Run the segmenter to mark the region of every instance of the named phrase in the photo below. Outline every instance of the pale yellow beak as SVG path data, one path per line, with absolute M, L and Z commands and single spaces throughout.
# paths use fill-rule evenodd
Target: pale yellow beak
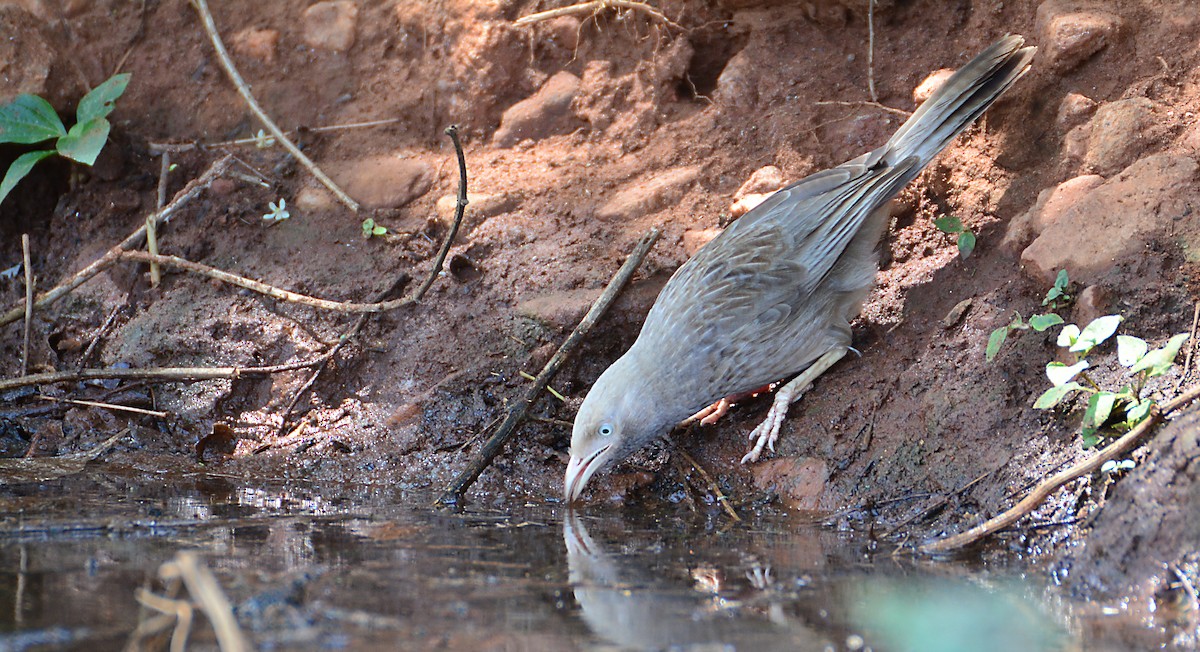
M 611 445 L 600 448 L 583 458 L 578 457 L 573 455 L 569 461 L 564 478 L 564 497 L 569 504 L 578 500 L 589 480 L 605 463 L 605 454 L 610 450 Z

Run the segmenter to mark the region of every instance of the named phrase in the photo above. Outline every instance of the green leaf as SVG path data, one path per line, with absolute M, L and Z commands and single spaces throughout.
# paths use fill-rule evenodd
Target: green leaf
M 54 154 L 54 150 L 42 150 L 22 154 L 12 163 L 0 184 L 0 203 L 4 200 L 18 182 L 28 174 L 36 163 Z
M 1147 343 L 1143 340 L 1134 336 L 1119 335 L 1117 338 L 1117 346 L 1118 360 L 1121 365 L 1127 367 L 1131 367 L 1139 361 L 1146 353 L 1148 349 Z
M 1046 365 L 1046 373 L 1053 385 L 1060 386 L 1072 381 L 1080 372 L 1089 367 L 1089 363 L 1085 360 L 1082 360 L 1070 366 L 1060 362 L 1052 362 Z
M 66 135 L 66 129 L 51 105 L 45 99 L 29 94 L 21 94 L 9 104 L 0 108 L 0 143 L 32 144 Z
M 372 234 L 377 236 L 386 234 L 389 230 L 385 227 L 376 225 L 372 231 Z
M 77 107 L 76 118 L 78 123 L 86 123 L 102 118 L 106 118 L 115 108 L 114 103 L 124 92 L 132 76 L 128 73 L 116 74 L 96 87 L 82 98 Z
M 1081 352 L 1085 354 L 1093 348 L 1106 340 L 1113 335 L 1123 318 L 1119 315 L 1110 315 L 1096 318 L 1082 330 L 1075 342 L 1068 350 L 1072 352 Z
M 969 230 L 961 233 L 958 238 L 957 243 L 960 255 L 964 259 L 968 258 L 974 250 L 976 243 L 976 236 Z
M 1064 326 L 1057 339 L 1056 344 L 1060 347 L 1069 347 L 1074 346 L 1080 334 L 1080 329 L 1075 324 L 1069 324 Z
M 1126 418 L 1130 425 L 1134 426 L 1141 422 L 1149 415 L 1150 411 L 1154 404 L 1152 400 L 1146 399 L 1129 407 L 1126 413 Z
M 1086 428 L 1099 429 L 1107 421 L 1111 414 L 1116 398 L 1114 394 L 1110 392 L 1098 392 L 1089 396 L 1088 407 L 1084 415 L 1083 424 Z
M 107 141 L 110 129 L 110 123 L 104 118 L 99 118 L 89 122 L 75 124 L 68 133 L 57 141 L 56 147 L 59 154 L 63 156 L 89 166 L 93 164 Z
M 985 357 L 988 362 L 992 361 L 1007 338 L 1009 331 L 1009 326 L 1002 326 L 992 331 L 989 337 L 985 353 Z
M 954 216 L 943 216 L 934 220 L 934 224 L 937 229 L 948 234 L 956 234 L 964 232 L 964 228 L 960 219 Z
M 1064 323 L 1064 320 L 1058 315 L 1054 313 L 1049 313 L 1041 315 L 1036 315 L 1031 317 L 1028 322 L 1031 328 L 1038 332 L 1043 332 L 1053 326 Z
M 1168 372 L 1173 365 L 1174 360 L 1183 344 L 1190 337 L 1186 332 L 1174 336 L 1161 348 L 1146 353 L 1131 369 L 1134 374 L 1146 370 L 1150 371 L 1146 377 L 1154 377 L 1161 376 Z
M 1078 383 L 1070 382 L 1062 385 L 1053 387 L 1045 391 L 1035 402 L 1033 407 L 1036 409 L 1049 409 L 1054 407 L 1060 403 L 1064 398 L 1074 391 L 1084 389 Z
M 1053 287 L 1064 291 L 1069 284 L 1069 277 L 1066 269 L 1060 269 L 1057 274 Z
M 1097 434 L 1095 429 L 1084 428 L 1081 432 L 1082 438 L 1082 448 L 1086 450 L 1096 446 L 1101 442 L 1101 437 Z

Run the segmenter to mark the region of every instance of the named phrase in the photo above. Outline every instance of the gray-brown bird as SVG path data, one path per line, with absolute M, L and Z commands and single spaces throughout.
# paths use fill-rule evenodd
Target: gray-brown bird
M 850 349 L 850 320 L 857 316 L 878 270 L 877 245 L 888 222 L 884 205 L 1028 70 L 1036 48 L 1023 46 L 1024 38 L 1011 34 L 994 43 L 953 75 L 880 148 L 834 168 L 818 172 L 787 186 L 741 217 L 676 271 L 656 300 L 634 345 L 599 377 L 581 405 L 573 426 L 570 460 L 565 474 L 565 498 L 575 502 L 593 475 L 622 460 L 714 401 L 796 376 L 778 390 L 765 420 L 749 435 L 754 444 L 742 463 L 756 461 L 764 446 L 772 448 L 789 405 Z

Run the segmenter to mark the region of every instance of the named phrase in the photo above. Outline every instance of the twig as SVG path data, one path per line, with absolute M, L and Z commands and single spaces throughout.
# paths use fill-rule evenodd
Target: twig
M 442 505 L 459 504 L 463 493 L 473 483 L 496 456 L 565 361 L 607 311 L 613 301 L 630 279 L 661 234 L 659 228 L 653 228 L 644 234 L 618 271 L 581 321 L 539 373 L 536 380 L 527 391 L 523 399 L 511 406 L 505 419 L 496 432 L 484 445 L 478 454 L 447 488 L 436 502 Z
M 400 305 L 420 302 L 429 289 L 440 275 L 446 258 L 461 225 L 468 204 L 467 191 L 467 171 L 465 157 L 459 138 L 457 125 L 451 125 L 443 131 L 451 139 L 455 152 L 459 168 L 459 189 L 454 218 L 426 279 L 410 297 L 401 301 Z M 343 347 L 355 338 L 371 314 L 367 313 L 361 315 L 349 331 L 325 354 L 308 379 L 296 392 L 283 413 L 279 433 L 286 429 L 289 417 L 296 405 L 303 396 L 315 383 L 322 372 Z M 405 276 L 400 276 L 387 288 L 376 296 L 377 303 L 391 293 Z
M 268 375 L 312 367 L 322 361 L 320 356 L 314 359 L 271 366 L 251 367 L 176 367 L 84 369 L 76 371 L 55 372 L 27 375 L 10 379 L 0 379 L 0 392 L 28 386 L 100 379 L 144 380 L 157 381 L 180 381 L 237 379 L 247 376 Z
M 742 520 L 714 480 L 699 463 L 683 449 L 679 449 L 679 452 L 682 456 L 701 476 L 708 486 L 710 491 L 714 492 L 718 502 L 727 514 L 736 522 L 741 522 Z
M 562 16 L 587 13 L 596 14 L 606 9 L 626 9 L 643 12 L 657 19 L 674 28 L 685 31 L 683 27 L 672 21 L 657 9 L 644 3 L 631 0 L 595 0 L 560 8 L 540 12 L 528 15 L 518 19 L 514 22 L 514 26 L 524 26 Z
M 117 306 L 112 309 L 102 325 L 98 329 L 78 361 L 77 368 L 84 368 L 101 340 L 115 321 L 116 318 L 122 309 L 122 306 Z
M 912 114 L 909 112 L 882 104 L 876 101 L 834 101 L 820 101 L 813 103 L 818 106 L 840 106 L 855 107 L 864 106 L 871 107 L 907 118 Z
M 77 272 L 69 279 L 47 292 L 40 295 L 33 303 L 34 308 L 42 309 L 64 296 L 89 279 L 115 264 L 123 251 L 140 246 L 146 234 L 146 224 L 143 224 L 123 241 L 83 269 Z M 157 213 L 156 225 L 167 221 L 180 209 L 193 199 L 229 168 L 233 157 L 226 155 L 211 165 L 202 176 L 190 182 L 175 197 L 169 205 Z M 9 324 L 22 316 L 26 301 L 0 316 L 0 325 Z
M 219 35 L 206 0 L 191 0 L 192 5 L 200 15 L 205 30 L 210 38 L 222 66 L 240 94 L 251 110 L 284 148 L 302 164 L 343 203 L 354 212 L 358 212 L 360 205 L 351 198 L 290 140 L 287 136 L 266 113 L 256 101 L 234 64 Z
M 154 256 L 159 253 L 158 246 L 156 217 L 158 212 L 162 211 L 166 201 L 167 181 L 170 168 L 170 152 L 164 152 L 161 156 L 160 176 L 157 189 L 156 212 L 146 217 L 146 227 L 147 251 Z M 157 262 L 150 262 L 151 287 L 157 287 L 161 281 L 161 272 Z
M 34 287 L 31 266 L 30 243 L 29 234 L 22 234 L 22 242 L 25 283 L 25 296 L 23 346 L 21 375 L 28 374 L 30 337 L 32 320 Z
M 180 551 L 176 555 L 175 559 L 162 565 L 159 572 L 161 578 L 167 581 L 178 578 L 182 580 L 192 598 L 204 612 L 214 629 L 220 650 L 224 652 L 240 652 L 253 650 L 241 631 L 233 614 L 231 605 L 211 571 L 200 560 L 197 554 L 191 551 Z
M 117 411 L 127 412 L 165 418 L 169 416 L 168 412 L 154 410 L 150 410 L 115 404 L 92 401 L 60 398 L 46 395 L 38 395 L 37 398 L 43 400 L 84 406 L 97 407 Z
M 1035 487 L 1031 493 L 1008 510 L 964 532 L 920 546 L 920 551 L 926 553 L 944 553 L 964 547 L 982 538 L 1012 525 L 1035 509 L 1051 494 L 1064 485 L 1080 477 L 1094 472 L 1106 462 L 1115 458 L 1130 448 L 1156 424 L 1200 397 L 1200 384 L 1161 407 L 1156 406 L 1140 424 L 1093 456 L 1062 471 Z
M 175 153 L 199 150 L 256 144 L 260 143 L 261 139 L 257 137 L 249 137 L 210 143 L 193 142 L 185 143 L 159 143 L 151 142 L 148 146 L 151 153 L 175 152 Z M 289 137 L 302 131 L 321 133 L 366 128 L 398 123 L 404 121 L 404 118 L 391 118 L 370 121 L 313 127 L 302 130 L 292 130 L 285 132 Z
M 1182 368 L 1174 389 L 1175 394 L 1179 392 L 1190 371 L 1193 354 L 1196 348 L 1196 339 L 1198 322 L 1200 322 L 1200 302 L 1197 303 L 1194 309 L 1193 319 L 1188 342 L 1188 348 Z
M 869 0 L 868 5 L 868 28 L 869 32 L 868 63 L 868 86 L 869 94 L 873 103 L 878 103 L 878 98 L 875 87 L 874 78 L 873 60 L 874 40 L 874 0 Z

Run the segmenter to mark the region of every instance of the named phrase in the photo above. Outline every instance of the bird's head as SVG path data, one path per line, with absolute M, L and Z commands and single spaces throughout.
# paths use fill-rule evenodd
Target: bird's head
M 565 474 L 564 493 L 567 502 L 575 502 L 593 475 L 624 459 L 653 440 L 667 433 L 680 418 L 654 394 L 643 375 L 634 373 L 623 357 L 603 373 L 586 396 L 574 420 L 570 451 L 570 460 Z

